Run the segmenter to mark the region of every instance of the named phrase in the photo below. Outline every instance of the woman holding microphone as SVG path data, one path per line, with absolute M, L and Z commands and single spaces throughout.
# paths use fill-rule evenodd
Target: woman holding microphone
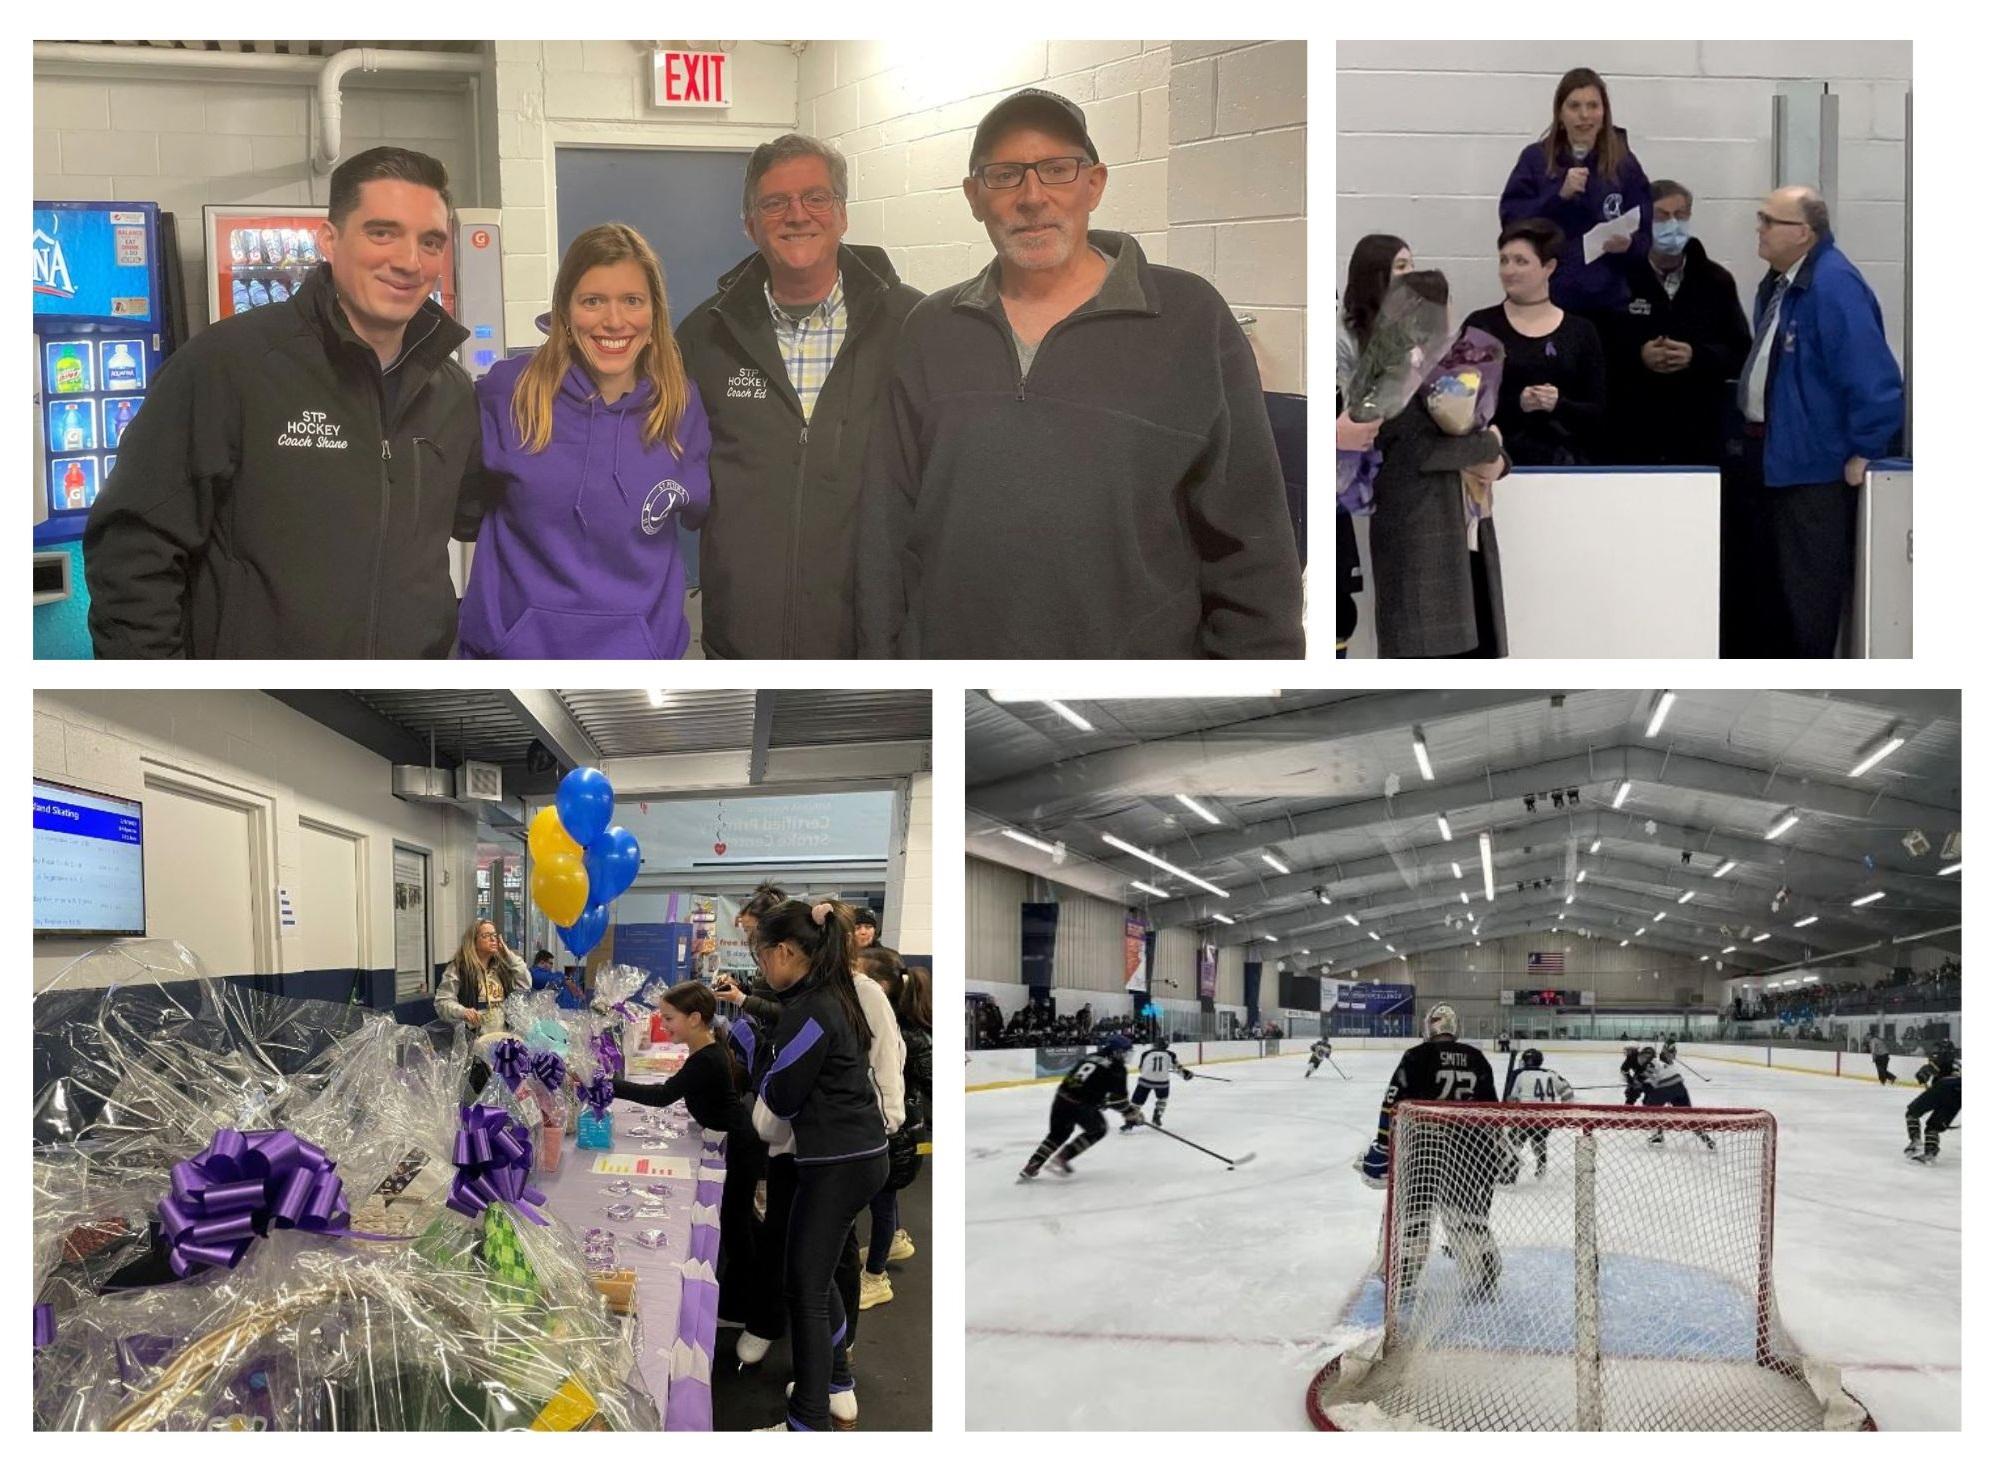
M 1591 320 L 1602 336 L 1606 319 L 1623 312 L 1630 299 L 1630 271 L 1645 264 L 1652 245 L 1651 185 L 1623 130 L 1614 124 L 1606 84 L 1591 68 L 1576 68 L 1563 75 L 1555 91 L 1553 121 L 1540 139 L 1524 148 L 1499 200 L 1499 218 L 1503 227 L 1525 219 L 1546 219 L 1559 227 L 1564 242 L 1553 282 L 1553 304 Z M 1636 209 L 1636 225 L 1605 238 L 1602 255 L 1585 265 L 1584 236 L 1594 227 L 1617 220 Z

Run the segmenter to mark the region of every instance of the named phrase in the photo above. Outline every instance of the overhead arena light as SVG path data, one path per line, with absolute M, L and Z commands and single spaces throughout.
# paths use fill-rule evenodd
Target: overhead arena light
M 1212 825 L 1223 825 L 1223 820 L 1206 808 L 1193 798 L 1185 794 L 1176 794 L 1176 799 L 1185 807 Z
M 1787 831 L 1798 822 L 1800 815 L 1795 808 L 1786 810 L 1766 832 L 1765 841 L 1773 841 Z
M 1961 860 L 1950 863 L 1938 870 L 1938 876 L 1946 876 L 1958 873 L 1962 867 Z
M 1579 885 L 1586 881 L 1587 877 L 1587 869 L 1579 870 L 1576 876 L 1576 884 Z
M 1629 940 L 1621 940 L 1619 946 L 1620 948 L 1629 947 Z
M 1266 934 L 1261 936 L 1263 940 L 1272 943 L 1276 943 L 1280 942 L 1277 936 Z
M 1050 855 L 1056 855 L 1059 846 L 1010 828 L 1006 828 L 1001 831 L 1002 836 Z
M 1731 945 L 1723 948 L 1720 953 L 1724 956 L 1736 952 L 1737 946 Z
M 1677 903 L 1683 905 L 1692 900 L 1696 895 L 1696 890 L 1687 890 L 1678 898 Z
M 1767 932 L 1754 935 L 1750 941 L 1752 943 L 1761 943 L 1768 940 L 1771 935 Z
M 1460 893 L 1460 901 L 1468 905 L 1470 901 L 1469 899 L 1468 892 L 1461 890 Z
M 1447 842 L 1452 840 L 1452 832 L 1447 819 L 1444 814 L 1438 813 L 1436 819 L 1442 838 Z
M 1818 922 L 1819 916 L 1814 914 L 1800 919 L 1794 922 L 1793 928 L 1800 928 L 1807 927 Z
M 1645 734 L 1648 739 L 1656 736 L 1662 727 L 1676 697 L 1672 691 L 1662 691 L 1656 698 L 1650 719 Z
M 1495 898 L 1491 838 L 1489 832 L 1482 832 L 1479 839 L 1484 881 L 1485 898 L 1490 902 Z
M 1209 916 L 1215 921 L 1223 924 L 1234 925 L 1237 921 L 1229 916 L 1218 913 Z
M 1852 901 L 1851 907 L 1857 908 L 1869 905 L 1885 897 L 1885 891 L 1877 890 Z
M 1891 734 L 1864 756 L 1860 761 L 1849 773 L 1849 778 L 1859 777 L 1907 742 L 1905 738 L 1897 734 Z
M 1646 926 L 1641 926 L 1634 931 L 1634 937 L 1641 937 L 1646 931 Z
M 1055 713 L 1076 728 L 1088 732 L 1094 732 L 1094 727 L 1089 721 L 1063 702 L 1051 699 L 1042 701 L 1048 709 Z
M 1270 854 L 1266 853 L 1260 855 L 1265 863 L 1279 873 L 1288 875 L 1293 871 L 1282 862 Z
M 1651 922 L 1656 923 L 1663 920 L 1666 915 L 1666 911 L 1661 910 L 1656 914 Z
M 1706 963 L 1710 959 L 1709 955 L 1703 954 L 1696 963 Z
M 1163 899 L 1170 896 L 1167 891 L 1139 880 L 1131 880 L 1131 886 L 1149 894 Z
M 1623 780 L 1613 798 L 1612 805 L 1613 809 L 1620 809 L 1628 797 L 1632 787 L 1631 781 Z
M 1348 913 L 1343 916 L 1350 925 L 1356 927 L 1360 927 L 1360 922 L 1352 913 Z
M 1461 865 L 1457 862 L 1453 860 L 1451 867 L 1454 879 L 1462 880 L 1463 876 Z
M 1381 942 L 1381 937 L 1376 931 L 1368 931 L 1368 938 L 1377 942 Z
M 1420 726 L 1413 729 L 1413 749 L 1421 774 L 1425 780 L 1435 780 L 1425 738 Z
M 1602 838 L 1596 838 L 1591 844 L 1588 850 L 1590 855 L 1594 855 L 1601 848 L 1602 842 Z
M 1716 869 L 1712 876 L 1716 878 L 1724 877 L 1737 866 L 1737 860 L 1729 859 Z
M 1103 841 L 1162 870 L 1224 898 L 1231 896 L 1227 891 L 1139 848 L 1110 834 L 1101 834 Z

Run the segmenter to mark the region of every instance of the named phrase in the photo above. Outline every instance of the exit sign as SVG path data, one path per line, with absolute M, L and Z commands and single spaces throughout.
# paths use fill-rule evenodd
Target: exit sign
M 656 50 L 653 57 L 654 105 L 662 107 L 728 107 L 731 99 L 732 73 L 727 54 L 720 52 L 696 52 Z

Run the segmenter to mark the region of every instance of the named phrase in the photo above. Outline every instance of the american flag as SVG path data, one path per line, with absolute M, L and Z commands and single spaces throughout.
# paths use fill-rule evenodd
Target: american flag
M 1528 958 L 1528 974 L 1561 975 L 1565 974 L 1565 955 L 1561 952 L 1530 952 Z

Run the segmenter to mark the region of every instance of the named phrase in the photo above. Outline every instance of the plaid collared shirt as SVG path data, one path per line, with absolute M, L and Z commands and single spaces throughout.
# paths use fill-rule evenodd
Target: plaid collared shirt
M 842 278 L 837 277 L 830 295 L 801 321 L 797 321 L 776 302 L 766 279 L 764 289 L 778 344 L 807 422 L 811 420 L 820 393 L 844 341 L 847 325 Z

